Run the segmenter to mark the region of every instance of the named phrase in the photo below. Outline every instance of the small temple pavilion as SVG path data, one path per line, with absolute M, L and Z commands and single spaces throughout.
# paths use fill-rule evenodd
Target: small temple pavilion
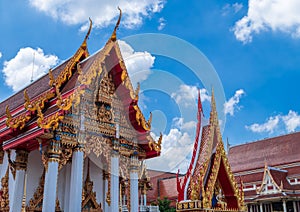
M 179 176 L 179 170 L 177 176 L 177 189 L 178 195 L 176 207 L 176 212 L 191 211 L 197 211 L 201 212 L 212 211 L 246 211 L 244 203 L 244 198 L 243 187 L 239 187 L 233 174 L 225 151 L 220 132 L 215 100 L 213 91 L 212 90 L 211 105 L 211 110 L 209 119 L 209 123 L 205 126 L 203 119 L 202 107 L 199 93 L 198 97 L 198 121 L 196 129 L 196 135 L 192 155 L 191 161 L 186 174 L 182 176 Z
M 27 87 L 0 103 L 0 177 L 1 181 L 0 192 L 0 211 L 8 211 L 12 212 L 29 211 L 57 212 L 62 211 L 78 212 L 80 211 L 109 212 L 128 211 L 132 212 L 145 211 L 154 211 L 158 208 L 146 206 L 146 191 L 151 188 L 146 168 L 143 161 L 160 155 L 162 137 L 157 142 L 150 136 L 151 122 L 151 113 L 146 120 L 138 105 L 139 95 L 139 87 L 134 91 L 117 42 L 116 33 L 122 14 L 120 9 L 120 16 L 112 34 L 105 46 L 94 54 L 90 55 L 87 46 L 87 42 L 92 26 L 92 22 L 85 38 L 75 54 L 56 67 L 50 70 L 48 74 L 33 82 Z
M 274 137 L 234 146 L 229 149 L 228 157 L 233 171 L 236 178 L 241 178 L 243 182 L 243 188 L 245 196 L 245 203 L 247 206 L 249 212 L 274 212 L 278 211 L 287 212 L 300 212 L 300 154 L 299 150 L 300 140 L 300 132 L 296 132 L 285 135 Z

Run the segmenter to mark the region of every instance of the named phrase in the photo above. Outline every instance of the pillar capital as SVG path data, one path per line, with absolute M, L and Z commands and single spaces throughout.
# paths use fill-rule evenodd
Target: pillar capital
M 119 151 L 118 151 L 114 149 L 112 150 L 111 151 L 111 157 L 119 157 Z
M 28 160 L 28 151 L 26 150 L 25 150 L 20 149 L 16 150 L 16 158 L 14 164 L 15 162 L 15 166 L 16 170 L 24 170 L 26 171 Z
M 130 161 L 130 172 L 137 172 L 139 171 L 139 167 L 140 165 L 139 160 L 137 156 L 131 156 Z
M 78 145 L 74 148 L 74 152 L 79 152 L 77 151 L 83 152 L 85 150 L 85 146 L 84 143 L 78 143 Z
M 47 153 L 48 157 L 48 161 L 51 162 L 59 162 L 60 160 L 60 156 L 62 152 L 61 148 L 61 144 L 59 139 L 53 139 L 49 141 L 51 142 L 50 143 L 48 147 Z

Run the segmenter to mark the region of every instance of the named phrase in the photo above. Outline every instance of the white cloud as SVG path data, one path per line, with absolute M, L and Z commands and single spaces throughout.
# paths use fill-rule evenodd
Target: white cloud
M 195 132 L 195 128 L 197 123 L 194 121 L 190 121 L 186 122 L 185 123 L 184 118 L 175 117 L 174 119 L 173 117 L 173 126 L 181 130 L 182 131 L 186 132 L 190 134 L 193 134 Z
M 37 49 L 33 49 L 29 47 L 21 48 L 15 57 L 8 61 L 4 61 L 4 67 L 2 71 L 3 72 L 6 84 L 11 87 L 15 91 L 17 91 L 30 83 L 32 76 L 34 80 L 40 77 L 44 74 L 48 72 L 49 68 L 57 64 L 58 60 L 58 57 L 54 55 L 45 55 L 42 49 L 38 48 Z M 33 57 L 34 59 L 34 67 L 33 64 Z
M 300 6 L 300 0 L 276 0 L 278 1 L 270 0 L 249 0 L 248 11 L 247 15 L 237 21 L 232 29 L 237 39 L 245 43 L 251 42 L 254 33 L 259 34 L 260 32 L 270 30 L 275 31 L 279 31 L 290 34 L 293 37 L 300 37 L 300 12 L 299 14 Z
M 158 29 L 159 31 L 165 28 L 166 24 L 166 21 L 162 16 L 159 20 L 159 24 Z
M 137 83 L 146 80 L 151 73 L 151 66 L 152 68 L 154 63 L 155 59 L 156 58 L 149 53 L 145 51 L 146 52 L 135 52 L 130 45 L 123 41 L 119 40 L 118 42 L 119 44 L 123 59 L 124 59 L 125 64 L 128 71 L 133 85 L 136 86 Z
M 228 101 L 224 103 L 224 111 L 225 115 L 228 114 L 230 114 L 232 116 L 234 115 L 234 111 L 240 108 L 237 106 L 240 100 L 240 99 L 245 93 L 243 89 L 240 89 L 236 91 L 233 97 L 231 97 Z
M 280 116 L 278 115 L 279 116 L 274 116 L 269 118 L 265 123 L 261 124 L 259 124 L 255 123 L 249 126 L 247 126 L 245 127 L 253 132 L 260 133 L 264 132 L 273 133 L 276 128 L 278 127 Z
M 241 3 L 237 3 L 237 2 L 232 5 L 232 6 L 234 10 L 235 13 L 239 12 L 243 7 L 243 4 Z
M 233 4 L 230 4 L 228 3 L 223 6 L 222 11 L 222 15 L 225 16 L 229 14 L 229 13 L 233 13 L 235 14 L 239 12 L 243 7 L 243 4 L 241 3 L 237 3 L 237 2 Z
M 245 127 L 253 132 L 260 133 L 266 132 L 269 133 L 273 133 L 275 129 L 281 128 L 285 128 L 286 133 L 294 132 L 296 129 L 300 127 L 300 116 L 297 112 L 290 110 L 288 114 L 286 115 L 278 115 L 267 118 L 269 119 L 264 123 L 262 124 L 258 124 L 256 123 L 249 126 L 247 126 Z
M 285 125 L 287 131 L 290 132 L 294 132 L 296 128 L 300 127 L 300 115 L 298 115 L 298 113 L 294 111 L 290 110 L 288 114 L 284 116 L 282 116 L 282 119 Z
M 0 52 L 0 60 L 2 57 L 2 52 Z
M 123 19 L 122 23 L 125 27 L 130 28 L 141 25 L 144 17 L 150 17 L 154 13 L 160 12 L 164 6 L 164 0 L 133 0 L 129 1 L 125 0 L 101 0 L 103 1 L 95 0 L 84 1 L 78 0 L 69 1 L 49 0 L 46 1 L 42 0 L 30 0 L 30 4 L 38 10 L 46 14 L 67 24 L 82 24 L 86 23 L 89 17 L 94 21 L 94 26 L 99 28 L 104 27 L 110 24 L 115 23 L 115 20 L 118 15 L 117 5 L 121 8 L 123 12 Z
M 183 84 L 184 85 L 180 85 L 179 89 L 175 94 L 175 92 L 171 94 L 171 97 L 175 100 L 177 104 L 183 104 L 184 107 L 189 107 L 195 105 L 198 97 L 198 89 L 196 86 L 192 86 Z M 200 94 L 201 100 L 202 102 L 206 101 L 210 101 L 211 97 L 208 94 L 207 90 L 203 88 L 204 89 L 200 89 Z
M 185 173 L 187 169 L 190 162 L 190 155 L 192 152 L 193 144 L 194 140 L 192 138 L 193 134 L 188 133 L 187 131 L 182 128 L 183 126 L 189 125 L 193 123 L 183 123 L 181 118 L 175 118 L 173 121 L 174 126 L 168 133 L 163 135 L 162 146 L 161 154 L 159 158 L 154 158 L 147 161 L 148 167 L 151 169 L 167 171 L 173 172 L 177 172 L 178 169 L 180 169 L 181 173 Z M 196 124 L 189 130 L 195 131 Z M 158 137 L 152 134 L 152 136 L 158 139 Z M 162 160 L 165 163 L 161 163 Z M 182 123 L 178 123 L 178 121 L 181 122 Z M 180 126 L 175 126 L 179 124 Z

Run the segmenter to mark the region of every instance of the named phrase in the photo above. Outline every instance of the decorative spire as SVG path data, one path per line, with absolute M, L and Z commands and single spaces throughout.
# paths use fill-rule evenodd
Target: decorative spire
M 214 93 L 214 89 L 212 87 L 211 96 L 211 112 L 214 112 L 215 114 L 216 110 L 216 105 Z
M 116 41 L 116 31 L 118 28 L 121 20 L 122 14 L 122 10 L 118 7 L 120 14 L 119 12 L 119 17 L 113 32 L 110 39 L 113 41 Z

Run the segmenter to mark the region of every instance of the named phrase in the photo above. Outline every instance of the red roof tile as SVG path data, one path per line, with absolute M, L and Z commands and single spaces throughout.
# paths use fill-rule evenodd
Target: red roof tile
M 23 89 L 19 91 L 2 102 L 0 104 L 0 117 L 2 117 L 5 113 L 5 109 L 8 104 L 9 106 L 10 111 L 17 108 L 18 107 L 23 105 L 25 101 L 24 100 L 24 90 L 27 89 L 27 92 L 30 99 L 39 95 L 51 88 L 48 83 L 49 83 L 49 79 L 48 74 L 46 74 L 40 78 L 29 85 Z M 69 59 L 55 68 L 52 73 L 54 78 L 56 78 L 66 65 L 68 63 Z
M 254 142 L 236 146 L 230 148 L 228 157 L 230 162 L 231 167 L 233 172 L 238 172 L 247 170 L 256 169 L 264 167 L 264 162 L 266 161 L 268 165 L 273 166 L 291 163 L 296 162 L 300 162 L 299 146 L 300 144 L 300 132 L 295 133 L 276 137 Z

